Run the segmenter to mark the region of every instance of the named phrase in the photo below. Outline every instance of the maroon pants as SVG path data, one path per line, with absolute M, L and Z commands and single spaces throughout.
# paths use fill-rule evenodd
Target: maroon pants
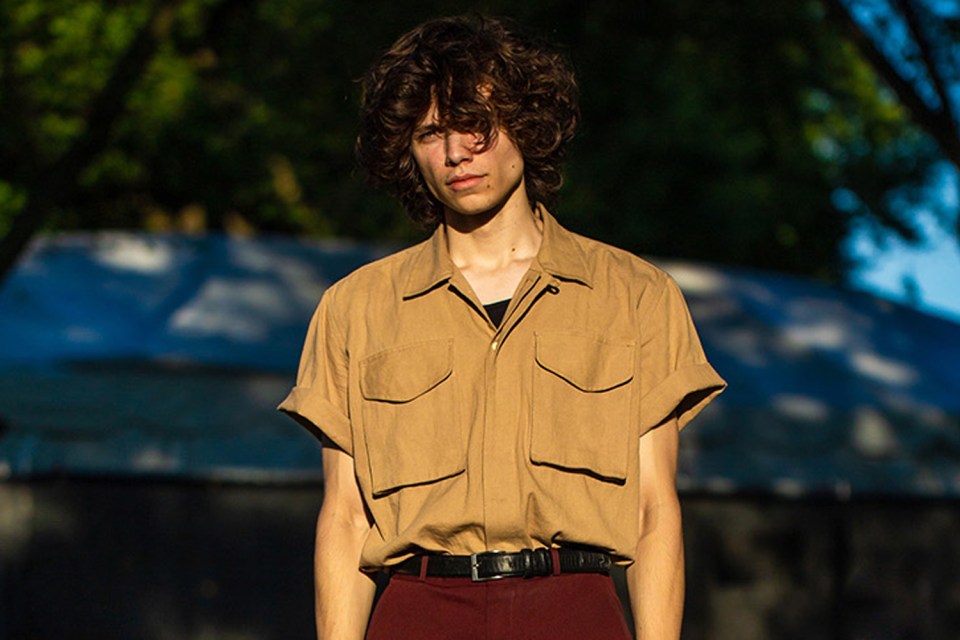
M 504 579 L 486 582 L 473 582 L 468 578 L 442 578 L 393 575 L 373 612 L 366 636 L 367 640 L 627 640 L 631 638 L 625 622 L 623 610 L 610 576 L 593 573 L 571 573 L 545 577 Z

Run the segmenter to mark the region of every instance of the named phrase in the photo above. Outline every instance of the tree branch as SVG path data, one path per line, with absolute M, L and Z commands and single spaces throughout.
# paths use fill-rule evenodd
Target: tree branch
M 828 13 L 843 29 L 853 43 L 878 74 L 883 79 L 912 114 L 914 121 L 926 131 L 937 143 L 943 154 L 960 170 L 960 140 L 955 133 L 954 123 L 947 113 L 932 111 L 908 81 L 901 76 L 852 16 L 841 0 L 824 0 Z
M 38 171 L 36 179 L 27 185 L 28 199 L 22 210 L 15 217 L 9 231 L 0 243 L 0 281 L 1 283 L 36 231 L 41 228 L 52 211 L 66 203 L 75 192 L 80 175 L 106 147 L 115 125 L 125 109 L 127 98 L 153 57 L 160 42 L 169 36 L 181 0 L 157 0 L 146 22 L 118 60 L 109 79 L 91 103 L 85 129 L 62 156 L 45 169 Z
M 5 6 L 0 6 L 0 47 L 2 51 L 0 67 L 0 94 L 3 98 L 0 102 L 0 120 L 3 124 L 6 136 L 14 138 L 13 142 L 5 142 L 4 147 L 0 149 L 0 173 L 8 182 L 22 183 L 40 163 L 33 129 L 26 124 L 32 107 L 21 89 L 21 83 L 16 66 L 18 43 L 10 25 L 12 21 Z
M 929 39 L 921 26 L 919 17 L 912 1 L 908 0 L 895 0 L 897 6 L 903 15 L 913 38 L 917 44 L 927 73 L 931 80 L 941 104 L 941 109 L 954 138 L 958 137 L 957 125 L 953 106 L 948 93 L 938 64 L 933 55 Z

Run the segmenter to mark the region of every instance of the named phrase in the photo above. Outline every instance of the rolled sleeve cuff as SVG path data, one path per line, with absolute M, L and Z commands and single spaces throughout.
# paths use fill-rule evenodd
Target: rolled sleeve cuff
M 351 431 L 349 419 L 345 416 L 341 410 L 328 400 L 313 392 L 311 388 L 297 386 L 293 388 L 286 398 L 278 405 L 277 409 L 295 420 L 314 435 L 318 437 L 322 434 L 329 438 L 334 444 L 348 454 L 353 455 Z
M 681 429 L 695 417 L 718 395 L 726 388 L 727 384 L 708 363 L 687 365 L 673 372 L 642 397 L 641 402 L 642 433 L 660 424 L 675 412 Z

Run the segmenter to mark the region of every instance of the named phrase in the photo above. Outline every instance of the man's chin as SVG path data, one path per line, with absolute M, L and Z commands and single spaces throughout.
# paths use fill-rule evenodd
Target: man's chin
M 479 228 L 483 226 L 495 218 L 502 209 L 502 204 L 489 208 L 463 208 L 453 209 L 449 207 L 445 208 L 444 220 L 447 225 L 459 230 L 467 231 Z

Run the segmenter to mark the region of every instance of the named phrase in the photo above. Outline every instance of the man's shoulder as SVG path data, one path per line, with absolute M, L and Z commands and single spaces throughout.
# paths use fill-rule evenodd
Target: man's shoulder
M 414 258 L 422 251 L 429 239 L 415 244 L 384 256 L 363 265 L 333 283 L 327 290 L 330 294 L 342 299 L 354 296 L 369 296 L 375 294 L 382 294 L 385 289 L 392 290 L 398 290 L 402 288 L 406 280 L 409 266 Z
M 574 239 L 580 247 L 587 262 L 588 267 L 594 275 L 603 279 L 632 282 L 644 285 L 663 286 L 670 280 L 670 276 L 662 269 L 647 259 L 620 247 L 573 232 L 567 231 Z

